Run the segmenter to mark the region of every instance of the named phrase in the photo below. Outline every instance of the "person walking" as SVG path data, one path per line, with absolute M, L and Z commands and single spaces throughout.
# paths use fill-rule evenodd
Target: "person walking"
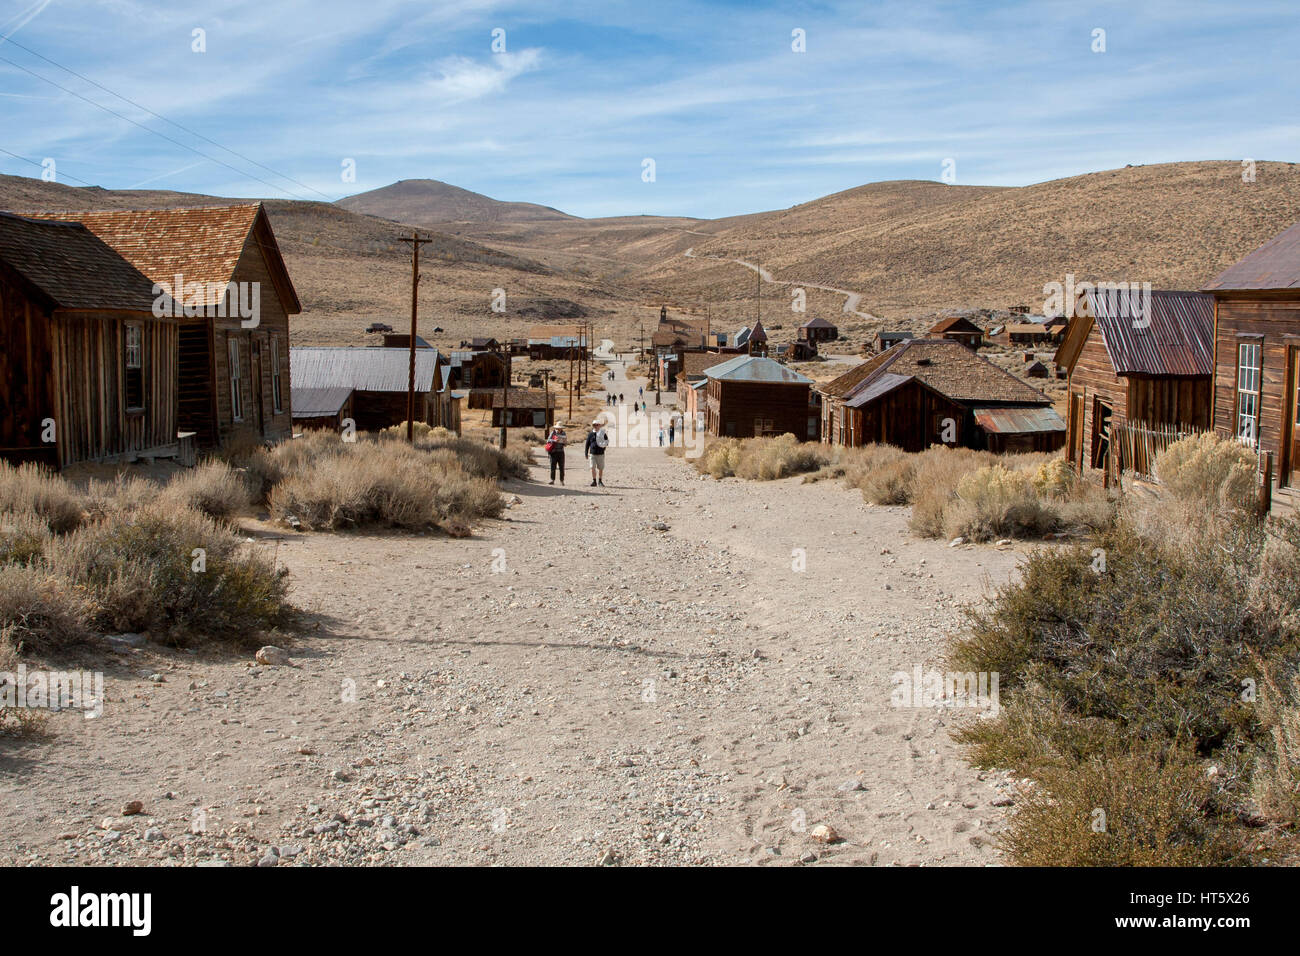
M 623 393 L 619 393 L 618 396 L 618 400 L 621 405 L 624 401 L 624 397 Z
M 566 435 L 564 429 L 557 426 L 552 428 L 551 432 L 544 447 L 548 455 L 550 463 L 550 484 L 555 485 L 557 469 L 560 483 L 563 487 L 565 468 L 565 451 Z
M 609 437 L 601 420 L 592 421 L 585 443 L 585 452 L 589 460 L 591 471 L 591 487 L 603 486 L 603 473 L 605 465 L 605 452 L 609 444 Z
M 663 447 L 665 443 L 665 434 L 664 430 L 661 426 L 658 431 L 658 442 L 660 447 Z
M 668 429 L 668 442 L 670 446 L 673 444 L 675 431 L 675 421 L 670 421 Z

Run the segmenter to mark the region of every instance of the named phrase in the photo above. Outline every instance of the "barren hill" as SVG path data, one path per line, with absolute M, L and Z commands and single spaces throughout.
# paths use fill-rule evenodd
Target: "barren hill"
M 525 202 L 504 202 L 436 180 L 418 179 L 399 181 L 390 185 L 339 200 L 336 204 L 347 210 L 411 224 L 431 227 L 444 222 L 519 222 L 567 220 L 575 218 L 553 208 Z

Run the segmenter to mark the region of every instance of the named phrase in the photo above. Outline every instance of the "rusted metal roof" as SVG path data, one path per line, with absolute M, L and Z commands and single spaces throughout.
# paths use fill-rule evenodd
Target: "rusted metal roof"
M 1117 375 L 1208 376 L 1214 372 L 1214 318 L 1213 297 L 1205 293 L 1186 291 L 1152 291 L 1148 308 L 1141 302 L 1142 296 L 1117 294 L 1094 290 L 1086 293 L 1088 308 L 1100 332 L 1112 365 Z
M 410 350 L 378 347 L 304 347 L 290 349 L 292 388 L 317 388 L 346 387 L 360 391 L 383 392 L 406 392 L 408 387 Z M 432 392 L 439 354 L 436 349 L 417 349 L 415 353 L 416 363 L 416 391 Z
M 8 264 L 57 308 L 84 310 L 124 310 L 152 315 L 155 298 L 152 282 L 116 251 L 78 222 L 36 220 L 0 212 L 0 261 Z M 171 299 L 164 295 L 158 297 L 166 315 L 172 311 Z
M 972 409 L 977 424 L 986 432 L 1000 434 L 1023 434 L 1028 433 L 1066 431 L 1066 424 L 1051 407 L 980 407 Z
M 1300 288 L 1300 222 L 1267 242 L 1213 279 L 1203 290 L 1207 292 L 1238 290 L 1279 290 Z

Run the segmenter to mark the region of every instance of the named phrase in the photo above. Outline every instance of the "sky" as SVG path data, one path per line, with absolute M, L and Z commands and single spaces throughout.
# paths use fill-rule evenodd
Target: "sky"
M 649 214 L 709 218 L 782 208 L 871 182 L 903 178 L 1010 187 L 1134 164 L 1213 159 L 1297 160 L 1300 148 L 1299 4 L 1294 0 L 1253 0 L 1248 4 L 1193 0 L 781 3 L 576 0 L 513 4 L 488 0 L 264 0 L 220 3 L 170 0 L 0 0 L 0 172 L 115 188 L 169 189 L 232 197 L 336 199 L 405 179 L 437 179 L 503 200 L 536 202 L 586 217 Z

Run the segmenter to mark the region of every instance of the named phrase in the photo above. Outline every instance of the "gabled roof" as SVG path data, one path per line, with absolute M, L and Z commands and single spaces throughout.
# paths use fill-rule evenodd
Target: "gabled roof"
M 915 376 L 905 375 L 899 375 L 886 372 L 876 376 L 853 395 L 845 404 L 851 407 L 861 407 L 915 380 Z
M 79 223 L 31 219 L 0 212 L 0 261 L 10 266 L 48 307 L 77 310 L 121 310 L 152 314 L 155 298 L 152 281 L 104 242 Z M 171 303 L 164 297 L 165 311 L 170 315 Z
M 1300 223 L 1297 223 L 1267 242 L 1221 273 L 1202 289 L 1206 292 L 1280 290 L 1300 288 Z
M 879 339 L 896 339 L 900 340 L 911 339 L 915 337 L 915 333 L 906 330 L 894 331 L 889 331 L 883 330 L 878 332 L 876 337 Z
M 758 356 L 742 355 L 706 369 L 705 374 L 708 378 L 736 382 L 752 382 L 774 384 L 812 384 L 813 380 L 772 359 Z
M 689 351 L 682 354 L 682 362 L 677 371 L 678 376 L 702 375 L 709 368 L 727 360 L 715 352 L 699 352 Z
M 930 333 L 941 334 L 946 332 L 973 333 L 983 334 L 983 330 L 972 322 L 963 317 L 950 317 L 942 320 L 931 328 Z
M 291 387 L 292 418 L 309 418 L 333 416 L 339 413 L 353 393 L 353 389 L 345 386 L 314 388 L 295 386 Z
M 1015 403 L 1026 404 L 1051 404 L 1048 397 L 954 340 L 937 338 L 906 340 L 818 388 L 829 397 L 844 400 L 855 398 L 859 391 L 870 387 L 877 378 L 885 374 L 913 377 L 929 388 L 955 402 L 966 404 Z
M 1137 315 L 1140 299 L 1093 290 L 1081 297 L 1085 306 L 1069 325 L 1065 338 L 1055 356 L 1056 365 L 1072 370 L 1092 329 L 1098 329 L 1111 365 L 1117 375 L 1208 376 L 1214 373 L 1214 316 L 1213 297 L 1204 293 L 1185 291 L 1151 291 L 1150 315 Z
M 154 210 L 40 211 L 28 214 L 35 218 L 80 222 L 152 281 L 170 289 L 179 273 L 187 284 L 195 282 L 225 287 L 232 279 L 245 247 L 251 243 L 260 247 L 287 313 L 298 314 L 302 308 L 261 203 Z M 202 305 L 217 305 L 221 295 L 206 295 Z
M 825 328 L 836 329 L 835 325 L 824 318 L 819 316 L 810 319 L 802 324 L 801 328 Z
M 408 387 L 410 349 L 373 347 L 303 347 L 290 349 L 292 388 L 316 388 L 345 387 L 361 391 L 384 392 L 406 392 Z M 417 349 L 415 353 L 416 365 L 416 391 L 432 392 L 440 354 L 434 349 Z

